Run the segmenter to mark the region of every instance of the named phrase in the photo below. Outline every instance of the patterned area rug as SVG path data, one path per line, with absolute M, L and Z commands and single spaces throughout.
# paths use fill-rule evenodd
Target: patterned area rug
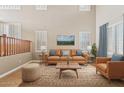
M 96 74 L 95 67 L 89 64 L 90 65 L 83 65 L 81 70 L 80 68 L 78 71 L 79 77 L 77 80 L 75 72 L 68 70 L 63 72 L 62 75 L 61 79 L 59 79 L 59 70 L 54 67 L 56 66 L 47 66 L 41 65 L 41 78 L 33 82 L 22 82 L 20 85 L 20 87 L 123 87 L 124 85 L 124 81 L 122 80 L 112 80 L 112 81 L 110 84 L 107 79 L 100 74 Z

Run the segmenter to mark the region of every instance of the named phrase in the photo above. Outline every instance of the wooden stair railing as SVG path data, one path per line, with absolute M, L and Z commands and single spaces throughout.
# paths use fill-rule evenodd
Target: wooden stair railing
M 4 35 L 0 36 L 0 56 L 6 56 L 18 54 L 23 53 L 30 52 L 31 48 L 31 47 L 30 44 L 31 46 L 31 41 L 27 40 L 16 39 L 16 38 L 11 37 L 7 37 L 6 34 L 2 34 Z

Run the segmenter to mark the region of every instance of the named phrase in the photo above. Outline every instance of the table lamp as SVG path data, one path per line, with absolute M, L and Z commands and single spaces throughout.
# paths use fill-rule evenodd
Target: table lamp
M 87 49 L 89 53 L 90 54 L 92 47 L 93 46 L 87 46 Z
M 47 46 L 41 46 L 41 52 L 44 53 L 47 51 Z

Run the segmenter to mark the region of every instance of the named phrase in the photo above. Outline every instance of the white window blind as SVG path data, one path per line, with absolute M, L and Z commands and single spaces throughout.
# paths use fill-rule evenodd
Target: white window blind
M 123 54 L 123 24 L 124 23 L 120 22 L 113 25 L 110 25 L 108 28 L 108 45 L 107 43 L 108 47 L 108 54 L 107 52 L 108 56 L 111 56 L 113 54 Z
M 47 48 L 47 31 L 36 31 L 36 33 L 35 38 L 36 36 L 35 40 L 36 44 L 35 43 L 35 48 L 36 52 L 41 52 L 41 46 L 46 46 Z
M 21 8 L 21 6 L 19 5 L 0 5 L 0 9 L 5 10 L 20 10 Z
M 107 48 L 108 52 L 107 53 L 110 57 L 114 52 L 115 54 L 115 31 L 111 26 L 108 30 L 108 35 L 107 33 L 108 39 L 107 41 L 108 45 L 107 43 L 108 46 Z
M 47 5 L 37 5 L 35 6 L 36 10 L 47 10 L 48 6 L 47 8 Z
M 79 8 L 80 11 L 90 11 L 91 10 L 91 6 L 89 5 L 80 5 Z
M 80 42 L 79 46 L 80 44 L 80 49 L 85 50 L 87 50 L 87 46 L 90 46 L 91 44 L 91 33 L 89 32 L 79 32 L 79 44 Z
M 8 24 L 0 23 L 0 36 L 4 35 L 2 34 L 7 34 L 8 36 L 8 27 L 9 25 Z
M 19 23 L 0 23 L 0 36 L 2 36 L 4 34 L 8 35 L 7 36 L 16 38 L 21 39 L 21 24 Z
M 8 33 L 10 37 L 13 37 L 21 39 L 21 24 L 17 24 L 19 23 L 15 24 L 9 24 L 9 33 Z

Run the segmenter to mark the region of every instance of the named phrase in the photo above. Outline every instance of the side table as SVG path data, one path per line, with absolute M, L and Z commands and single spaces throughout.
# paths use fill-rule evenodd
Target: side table
M 42 63 L 45 63 L 46 65 L 47 59 L 46 61 L 47 57 L 47 54 L 45 53 L 43 53 L 39 55 L 40 59 L 41 64 Z
M 95 58 L 93 55 L 90 55 L 88 62 L 89 63 L 93 63 Z

